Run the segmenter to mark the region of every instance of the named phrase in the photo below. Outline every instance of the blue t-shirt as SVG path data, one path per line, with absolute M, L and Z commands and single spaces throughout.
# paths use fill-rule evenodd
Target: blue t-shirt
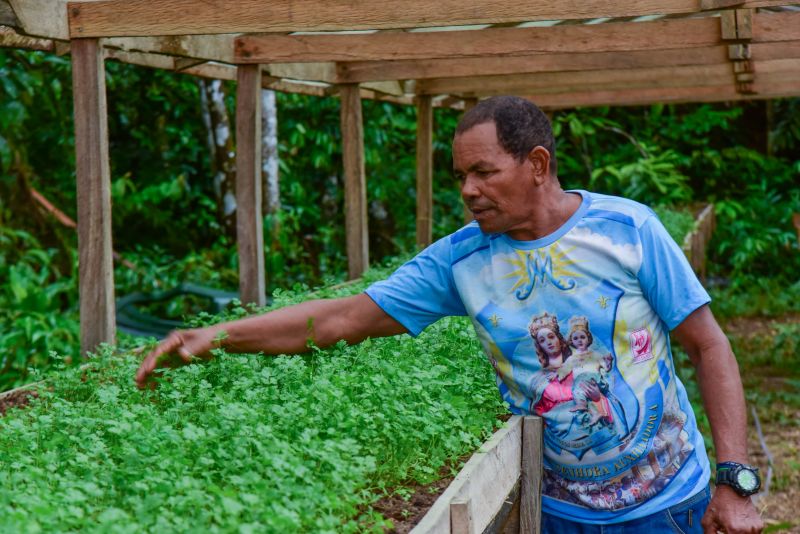
M 414 336 L 444 315 L 468 315 L 496 374 L 500 393 L 514 414 L 538 414 L 545 420 L 544 451 L 543 510 L 574 521 L 605 524 L 631 520 L 668 508 L 708 486 L 709 462 L 685 389 L 675 374 L 668 332 L 710 299 L 681 251 L 650 208 L 630 200 L 576 190 L 583 198 L 580 207 L 556 232 L 535 241 L 516 241 L 503 234 L 484 234 L 475 221 L 433 244 L 386 279 L 369 287 L 366 293 Z

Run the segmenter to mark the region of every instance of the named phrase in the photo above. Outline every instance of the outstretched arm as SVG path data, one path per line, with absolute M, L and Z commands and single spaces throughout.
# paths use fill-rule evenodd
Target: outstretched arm
M 302 353 L 307 351 L 309 340 L 322 349 L 342 340 L 355 344 L 369 337 L 384 337 L 408 332 L 402 325 L 382 310 L 370 297 L 363 293 L 352 297 L 309 301 L 255 316 L 202 328 L 173 332 L 145 357 L 136 374 L 136 381 L 139 388 L 144 387 L 158 367 L 189 363 L 193 357 L 209 358 L 211 349 L 223 348 L 232 352 L 247 353 L 261 352 L 269 355 Z
M 746 429 L 746 408 L 738 365 L 729 343 L 708 306 L 704 305 L 688 316 L 673 332 L 686 350 L 696 369 L 699 384 L 704 406 L 710 423 L 718 462 L 731 461 L 748 464 Z M 719 530 L 729 533 L 757 533 L 762 531 L 764 525 L 749 497 L 740 497 L 731 487 L 719 485 L 702 521 L 705 532 L 715 533 Z

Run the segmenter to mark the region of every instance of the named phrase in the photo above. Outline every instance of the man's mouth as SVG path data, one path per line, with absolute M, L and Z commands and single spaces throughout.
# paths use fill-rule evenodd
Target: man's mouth
M 494 208 L 488 207 L 470 207 L 470 211 L 476 216 L 485 212 L 489 211 Z

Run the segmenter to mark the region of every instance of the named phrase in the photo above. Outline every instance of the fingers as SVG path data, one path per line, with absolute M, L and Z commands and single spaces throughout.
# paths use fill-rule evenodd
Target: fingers
M 713 511 L 708 509 L 701 521 L 701 525 L 703 529 L 703 534 L 717 534 L 716 522 L 712 515 Z
M 179 332 L 173 332 L 145 357 L 136 373 L 135 378 L 137 385 L 140 389 L 146 386 L 149 378 L 162 361 L 164 357 L 173 354 L 177 354 L 185 364 L 191 361 L 191 356 L 184 346 L 184 340 L 182 336 Z

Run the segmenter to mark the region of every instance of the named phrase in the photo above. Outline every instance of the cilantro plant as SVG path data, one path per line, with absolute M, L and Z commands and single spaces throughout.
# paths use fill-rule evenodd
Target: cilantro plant
M 453 317 L 439 322 L 416 339 L 406 336 L 373 340 L 351 347 L 342 344 L 301 356 L 229 355 L 220 350 L 212 361 L 166 371 L 156 391 L 138 391 L 132 379 L 142 355 L 116 354 L 107 346 L 83 367 L 65 366 L 47 377 L 31 407 L 10 411 L 0 422 L 0 504 L 6 512 L 0 516 L 0 531 L 119 532 L 165 531 L 230 532 L 343 532 L 380 531 L 389 523 L 368 505 L 386 493 L 404 493 L 403 483 L 435 481 L 443 466 L 453 465 L 457 458 L 475 449 L 498 425 L 497 416 L 506 410 L 495 389 L 492 369 L 485 361 L 468 320 Z M 322 296 L 359 292 L 367 282 L 319 291 Z M 307 297 L 304 293 L 285 292 L 275 296 L 281 305 Z M 197 321 L 214 322 L 222 318 L 204 317 Z

